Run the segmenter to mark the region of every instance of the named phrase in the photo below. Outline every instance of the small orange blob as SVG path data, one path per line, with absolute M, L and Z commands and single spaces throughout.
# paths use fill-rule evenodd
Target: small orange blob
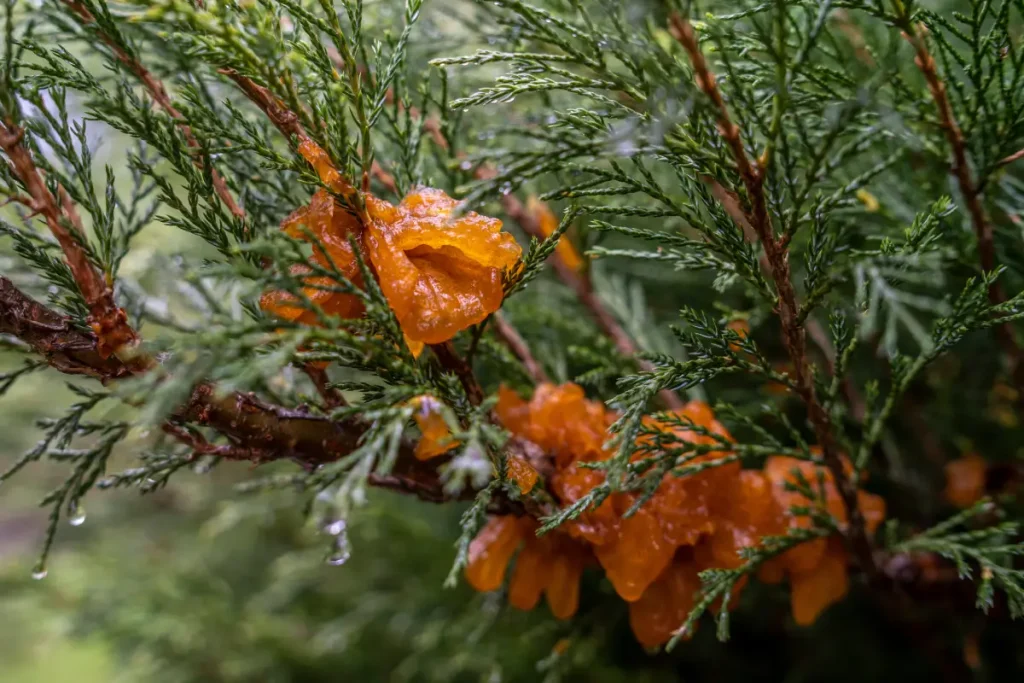
M 629 605 L 629 621 L 634 634 L 639 642 L 644 646 L 650 648 L 659 646 L 667 642 L 686 620 L 696 601 L 696 595 L 701 587 L 697 565 L 691 560 L 676 560 L 663 571 L 656 581 L 651 584 L 639 599 Z M 688 639 L 693 633 L 688 633 L 683 636 Z
M 795 572 L 790 575 L 791 591 L 791 607 L 794 619 L 798 625 L 805 626 L 812 624 L 824 609 L 844 597 L 849 588 L 846 553 L 838 539 L 829 539 L 823 558 L 812 570 L 805 572 Z
M 737 334 L 742 339 L 746 339 L 750 332 L 750 324 L 745 318 L 739 318 L 730 321 L 726 326 L 727 329 Z M 741 349 L 740 345 L 735 342 L 730 342 L 729 349 L 735 353 L 740 351 Z
M 417 443 L 414 453 L 415 457 L 420 460 L 426 460 L 443 455 L 457 446 L 457 442 L 451 438 L 451 433 L 440 410 L 440 403 L 431 396 L 425 395 L 413 399 L 416 410 L 413 416 L 415 421 L 421 432 L 421 440 Z
M 508 478 L 516 482 L 520 490 L 524 494 L 528 494 L 534 487 L 538 481 L 539 475 L 536 469 L 525 459 L 519 456 L 508 456 L 506 463 L 507 473 Z
M 345 180 L 333 165 L 327 152 L 309 138 L 304 138 L 299 143 L 298 150 L 300 154 L 316 171 L 322 183 L 335 193 L 345 196 L 355 191 L 352 185 Z
M 945 499 L 957 507 L 962 508 L 970 507 L 984 496 L 985 492 L 986 470 L 986 463 L 978 454 L 972 453 L 950 462 L 945 465 L 946 486 L 944 493 Z
M 513 516 L 501 516 L 491 518 L 470 544 L 468 555 L 468 561 L 465 572 L 467 580 L 476 590 L 483 592 L 494 591 L 501 587 L 509 561 L 524 538 L 527 531 L 519 519 Z
M 529 197 L 527 204 L 527 211 L 535 220 L 543 237 L 550 237 L 558 228 L 560 221 L 546 204 L 534 197 Z M 555 255 L 571 270 L 578 271 L 582 268 L 584 261 L 567 236 L 563 234 L 560 239 L 555 249 Z
M 812 624 L 823 610 L 843 597 L 848 589 L 847 554 L 838 538 L 818 538 L 801 543 L 763 564 L 759 572 L 759 578 L 767 583 L 779 582 L 787 574 L 791 585 L 791 608 L 797 625 Z M 824 503 L 824 510 L 841 524 L 846 522 L 846 511 L 831 471 L 819 464 L 784 456 L 772 456 L 766 461 L 764 472 L 773 485 L 774 497 L 788 526 L 796 528 L 809 528 L 813 525 L 808 517 L 795 515 L 791 507 L 812 507 Z M 885 501 L 878 496 L 858 489 L 858 504 L 863 514 L 868 531 L 873 534 L 886 516 Z M 787 490 L 787 485 L 794 486 L 802 484 L 809 486 L 818 500 L 809 500 L 801 491 Z M 852 475 L 852 465 L 844 458 L 843 462 L 846 475 Z M 811 448 L 813 454 L 820 455 L 820 448 Z

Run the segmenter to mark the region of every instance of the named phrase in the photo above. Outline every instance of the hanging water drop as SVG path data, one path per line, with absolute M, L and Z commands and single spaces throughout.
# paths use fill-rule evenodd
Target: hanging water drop
M 76 504 L 69 512 L 69 523 L 71 526 L 78 527 L 82 525 L 86 520 L 86 513 L 84 507 Z
M 36 566 L 33 570 L 31 575 L 34 580 L 41 580 L 47 577 L 48 571 L 45 565 L 40 564 Z
M 334 566 L 339 566 L 345 564 L 351 556 L 351 549 L 347 533 L 345 529 L 343 520 L 338 520 L 342 522 L 342 531 L 338 534 L 334 544 L 334 550 L 326 559 L 327 564 Z
M 327 563 L 332 566 L 340 566 L 346 563 L 352 553 L 346 549 L 338 550 L 330 555 L 327 559 Z

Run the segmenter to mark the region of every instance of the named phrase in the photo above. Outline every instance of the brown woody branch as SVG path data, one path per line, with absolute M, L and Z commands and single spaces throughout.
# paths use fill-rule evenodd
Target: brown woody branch
M 799 308 L 791 278 L 788 248 L 775 236 L 768 210 L 763 184 L 763 169 L 758 161 L 750 162 L 742 142 L 739 129 L 732 121 L 722 95 L 701 51 L 689 20 L 674 12 L 670 17 L 672 32 L 686 52 L 692 65 L 697 83 L 714 107 L 718 130 L 730 149 L 746 193 L 747 204 L 742 210 L 761 244 L 778 297 L 776 309 L 780 319 L 784 343 L 792 363 L 794 384 L 807 409 L 808 417 L 822 451 L 823 458 L 835 481 L 847 514 L 848 523 L 845 536 L 859 564 L 869 577 L 877 573 L 871 542 L 866 532 L 863 516 L 858 504 L 856 483 L 847 475 L 835 439 L 829 417 L 817 398 L 806 348 L 805 331 L 799 320 Z
M 982 205 L 980 187 L 972 176 L 967 156 L 966 142 L 947 95 L 945 85 L 938 73 L 935 61 L 929 51 L 922 31 L 905 14 L 901 17 L 903 36 L 913 47 L 915 54 L 915 63 L 925 78 L 930 93 L 938 111 L 941 126 L 953 155 L 952 171 L 964 200 L 975 233 L 980 263 L 983 271 L 989 274 L 996 266 L 996 261 L 993 230 Z M 997 336 L 1011 362 L 1011 372 L 1019 385 L 1022 380 L 1017 375 L 1024 367 L 1020 348 L 1010 323 L 1005 323 L 996 327 Z M 997 280 L 989 286 L 988 297 L 991 304 L 995 305 L 1005 302 L 1006 296 Z M 1000 164 L 1011 162 L 1024 153 L 1023 151 L 1002 160 Z
M 367 426 L 354 419 L 336 421 L 298 409 L 288 409 L 267 403 L 250 394 L 236 393 L 219 394 L 211 385 L 203 383 L 195 388 L 187 401 L 173 412 L 164 429 L 200 454 L 259 463 L 282 459 L 291 459 L 308 468 L 344 457 L 357 448 Z M 146 373 L 146 367 L 130 367 L 114 356 L 103 357 L 98 350 L 99 341 L 93 333 L 75 328 L 68 319 L 40 304 L 23 293 L 8 279 L 0 276 L 0 333 L 13 335 L 27 344 L 53 367 L 64 373 L 90 376 L 105 383 Z M 403 442 L 394 467 L 387 476 L 371 476 L 370 483 L 381 487 L 413 493 L 425 500 L 437 502 L 471 497 L 475 492 L 467 490 L 455 497 L 445 491 L 436 469 L 436 460 L 429 463 L 416 460 L 412 443 Z M 230 445 L 215 445 L 183 427 L 183 423 L 209 427 L 230 440 Z M 522 514 L 522 505 L 499 498 L 495 510 Z
M 47 187 L 24 142 L 25 131 L 10 120 L 0 122 L 0 147 L 7 156 L 10 169 L 24 187 L 28 197 L 18 195 L 18 201 L 28 204 L 34 213 L 43 217 L 51 232 L 58 242 L 90 313 L 90 321 L 98 337 L 98 352 L 105 357 L 119 352 L 123 347 L 134 344 L 137 340 L 135 333 L 128 324 L 126 313 L 114 303 L 113 291 L 103 276 L 92 264 L 81 241 L 86 237 L 73 202 L 62 186 L 57 187 L 58 197 L 54 197 Z
M 100 39 L 110 48 L 116 59 L 138 78 L 153 99 L 169 116 L 177 121 L 188 146 L 193 149 L 199 149 L 200 145 L 189 126 L 182 121 L 182 115 L 174 106 L 162 82 L 150 72 L 138 61 L 134 59 L 110 36 L 103 32 L 97 24 L 95 18 L 85 6 L 75 0 L 63 0 L 68 8 L 79 18 L 83 25 L 93 30 Z M 236 202 L 223 178 L 216 169 L 211 168 L 210 172 L 213 186 L 217 195 L 233 215 L 239 218 L 245 218 L 245 212 Z M 197 158 L 194 162 L 197 167 L 202 168 L 202 161 Z
M 98 351 L 98 340 L 92 332 L 75 328 L 69 320 L 22 294 L 9 279 L 0 275 L 0 333 L 13 336 L 26 343 L 52 366 L 64 373 L 89 376 L 104 382 L 129 376 L 132 372 L 115 356 L 102 356 Z
M 234 82 L 242 91 L 267 117 L 276 128 L 290 141 L 294 136 L 300 143 L 304 141 L 316 142 L 307 132 L 296 114 L 289 109 L 268 89 L 256 83 L 247 77 L 230 68 L 220 68 L 219 72 Z M 344 186 L 340 194 L 349 201 L 358 198 L 359 194 L 355 187 L 346 179 L 339 175 L 339 180 Z M 356 206 L 361 205 L 355 201 Z

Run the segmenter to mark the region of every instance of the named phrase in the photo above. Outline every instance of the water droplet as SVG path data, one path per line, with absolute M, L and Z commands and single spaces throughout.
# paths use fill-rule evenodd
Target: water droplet
M 332 566 L 340 566 L 346 563 L 351 554 L 349 550 L 343 549 L 344 550 L 339 550 L 331 554 L 327 559 L 327 563 Z
M 342 519 L 338 519 L 328 524 L 324 527 L 325 532 L 333 536 L 338 536 L 346 531 L 347 525 L 346 521 Z
M 48 571 L 44 565 L 37 565 L 33 570 L 31 575 L 34 580 L 40 580 L 44 579 L 48 575 Z
M 334 566 L 339 566 L 345 564 L 351 556 L 351 548 L 344 522 L 342 520 L 342 530 L 337 536 L 334 545 L 334 550 L 326 559 L 327 564 Z
M 70 526 L 79 527 L 86 521 L 86 513 L 84 507 L 76 506 L 70 511 L 69 522 Z

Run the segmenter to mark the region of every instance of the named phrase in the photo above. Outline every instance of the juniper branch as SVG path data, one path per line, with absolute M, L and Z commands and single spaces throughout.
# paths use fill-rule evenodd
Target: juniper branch
M 746 192 L 749 205 L 743 209 L 763 248 L 777 292 L 777 309 L 783 332 L 783 340 L 793 365 L 794 384 L 807 409 L 809 420 L 822 449 L 824 461 L 836 481 L 849 521 L 845 536 L 863 570 L 870 576 L 875 576 L 876 569 L 871 542 L 866 533 L 863 516 L 858 504 L 856 484 L 846 475 L 834 436 L 830 418 L 817 398 L 806 350 L 805 332 L 799 320 L 799 309 L 790 273 L 788 246 L 775 237 L 768 212 L 764 186 L 763 169 L 758 161 L 750 161 L 742 141 L 739 128 L 732 120 L 721 93 L 701 51 L 690 21 L 677 13 L 672 13 L 669 19 L 673 34 L 687 53 L 698 85 L 713 105 L 719 133 L 729 148 Z
M 896 11 L 896 26 L 902 30 L 903 36 L 913 48 L 915 53 L 915 63 L 925 79 L 939 115 L 940 122 L 953 156 L 952 171 L 964 200 L 975 234 L 981 268 L 986 273 L 992 272 L 997 266 L 995 252 L 993 229 L 982 205 L 980 187 L 972 176 L 967 156 L 967 144 L 961 128 L 956 119 L 946 91 L 946 86 L 938 72 L 936 63 L 918 26 L 914 24 L 907 8 L 900 0 L 892 0 Z M 1006 323 L 996 327 L 997 336 L 1010 359 L 1015 380 L 1020 384 L 1022 378 L 1016 378 L 1022 366 L 1021 350 L 1010 324 Z M 989 301 L 994 305 L 1003 303 L 1007 297 L 998 281 L 992 280 L 988 290 Z M 1015 154 L 1000 162 L 1000 164 L 1012 162 Z
M 92 29 L 102 42 L 108 45 L 116 59 L 135 75 L 156 103 L 173 119 L 177 121 L 188 146 L 193 149 L 200 150 L 200 145 L 191 129 L 183 120 L 182 115 L 173 104 L 163 83 L 155 76 L 137 59 L 133 57 L 115 37 L 103 31 L 93 15 L 83 2 L 76 0 L 62 0 L 83 26 Z M 245 219 L 245 212 L 236 202 L 225 180 L 215 168 L 209 170 L 214 189 L 218 196 L 233 215 L 241 219 Z M 193 163 L 202 170 L 203 163 L 198 157 Z
M 30 199 L 32 210 L 43 217 L 60 246 L 90 313 L 91 322 L 98 335 L 98 352 L 102 355 L 118 354 L 124 347 L 134 345 L 138 338 L 128 323 L 126 313 L 115 303 L 112 289 L 103 276 L 90 260 L 82 241 L 86 238 L 80 218 L 67 192 L 58 183 L 56 199 L 47 186 L 25 143 L 25 132 L 9 114 L 5 121 L 0 121 L 0 147 L 6 155 L 10 169 L 22 184 Z
M 368 426 L 353 418 L 334 420 L 299 409 L 289 409 L 262 401 L 251 393 L 222 393 L 208 383 L 202 383 L 194 389 L 186 402 L 174 410 L 165 428 L 177 438 L 186 433 L 180 425 L 191 424 L 208 427 L 231 440 L 228 446 L 215 445 L 192 435 L 183 440 L 198 453 L 261 463 L 277 460 L 293 460 L 308 469 L 343 458 L 357 448 Z M 0 332 L 16 336 L 41 355 L 55 369 L 70 374 L 87 375 L 104 382 L 123 379 L 156 369 L 127 365 L 114 356 L 104 357 L 98 353 L 99 340 L 91 333 L 75 329 L 69 320 L 25 295 L 7 279 L 0 276 Z M 471 498 L 476 492 L 468 490 L 453 494 L 446 491 L 434 461 L 427 463 L 415 459 L 413 443 L 403 440 L 395 464 L 386 476 L 370 476 L 371 485 L 413 493 L 422 499 L 433 502 Z M 498 498 L 495 510 L 522 514 L 522 505 Z

